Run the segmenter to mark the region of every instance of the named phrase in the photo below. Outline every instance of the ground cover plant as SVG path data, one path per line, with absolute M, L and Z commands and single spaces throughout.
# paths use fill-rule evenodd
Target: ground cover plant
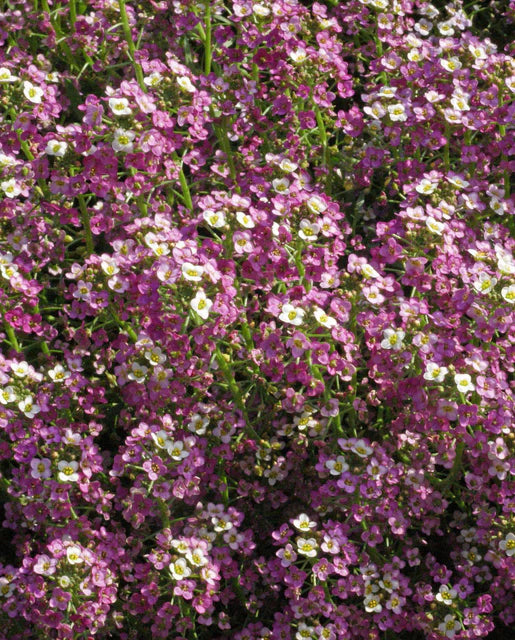
M 515 65 L 509 33 L 515 16 L 514 1 L 427 3 L 413 0 L 275 0 L 92 0 L 3 2 L 0 17 L 0 442 L 0 639 L 357 640 L 508 638 L 515 622 L 515 453 L 513 380 L 515 287 L 513 170 Z

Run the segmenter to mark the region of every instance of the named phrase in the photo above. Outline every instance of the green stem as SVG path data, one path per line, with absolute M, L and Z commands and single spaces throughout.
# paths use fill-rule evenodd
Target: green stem
M 182 167 L 182 161 L 180 157 L 174 151 L 173 156 L 174 160 L 178 163 L 180 163 L 179 172 L 179 182 L 180 182 L 183 199 L 184 204 L 189 210 L 193 210 L 193 206 L 192 199 L 189 187 L 185 176 Z
M 76 0 L 69 0 L 69 10 L 70 22 L 73 29 L 74 30 L 75 25 L 77 17 L 76 4 Z
M 134 69 L 137 81 L 142 91 L 146 92 L 146 87 L 144 83 L 142 70 L 140 65 L 135 60 L 135 53 L 136 49 L 134 43 L 127 13 L 125 0 L 118 0 L 121 21 L 125 39 L 128 47 L 129 57 Z
M 322 143 L 322 162 L 324 166 L 327 165 L 327 149 L 328 139 L 326 130 L 322 115 L 320 110 L 318 106 L 314 105 L 315 114 L 317 123 L 318 129 Z
M 224 356 L 221 352 L 218 346 L 215 349 L 215 356 L 220 369 L 225 379 L 235 403 L 238 409 L 242 412 L 245 422 L 245 431 L 249 437 L 254 438 L 258 443 L 261 439 L 259 435 L 250 424 L 249 418 L 241 392 L 230 367 Z
M 80 193 L 77 197 L 79 202 L 79 206 L 82 225 L 83 225 L 85 232 L 86 248 L 89 256 L 94 252 L 94 246 L 93 237 L 91 229 L 90 218 L 88 210 L 85 201 L 84 196 Z
M 204 41 L 205 53 L 204 68 L 206 76 L 207 74 L 208 76 L 211 70 L 212 56 L 212 36 L 211 13 L 211 9 L 210 0 L 206 1 L 206 13 L 205 36 L 205 43 Z
M 170 518 L 169 509 L 164 500 L 158 497 L 158 504 L 161 516 L 162 523 L 164 528 L 171 528 L 171 523 Z
M 462 467 L 462 463 L 465 446 L 464 442 L 461 441 L 457 443 L 456 448 L 455 458 L 451 469 L 448 475 L 445 479 L 442 484 L 442 492 L 450 488 L 460 474 Z
M 7 336 L 8 341 L 14 350 L 19 353 L 21 352 L 21 348 L 17 339 L 16 335 L 12 326 L 5 320 L 4 311 L 3 309 L 0 309 L 2 315 L 4 328 Z

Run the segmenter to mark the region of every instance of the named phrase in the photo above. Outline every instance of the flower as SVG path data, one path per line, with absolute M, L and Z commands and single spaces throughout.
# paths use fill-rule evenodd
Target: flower
M 505 552 L 507 556 L 511 557 L 511 556 L 515 555 L 515 534 L 510 532 L 506 536 L 499 544 L 500 549 Z
M 223 227 L 226 223 L 225 215 L 224 215 L 223 211 L 214 211 L 207 208 L 203 213 L 203 217 L 206 222 L 211 226 L 215 228 L 219 228 Z
M 108 102 L 110 108 L 115 115 L 131 115 L 132 111 L 126 98 L 110 98 Z
M 297 48 L 291 51 L 290 50 L 289 56 L 290 58 L 293 62 L 298 64 L 303 62 L 307 57 L 307 53 L 305 49 L 301 47 L 297 47 Z
M 145 381 L 146 375 L 148 371 L 147 367 L 136 362 L 131 365 L 131 369 L 127 376 L 128 379 L 141 383 Z
M 11 73 L 11 72 L 8 68 L 4 67 L 0 67 L 0 83 L 11 83 L 17 81 L 19 78 Z
M 281 566 L 286 567 L 290 566 L 297 558 L 297 554 L 294 549 L 292 545 L 288 543 L 284 548 L 279 549 L 276 553 L 277 557 L 279 557 L 281 561 Z
M 473 284 L 474 288 L 481 294 L 487 294 L 491 292 L 497 282 L 496 278 L 490 276 L 484 272 L 481 272 L 477 280 Z
M 501 295 L 503 298 L 507 302 L 511 304 L 515 304 L 515 284 L 501 288 Z
M 200 282 L 202 278 L 204 271 L 204 267 L 187 262 L 184 262 L 181 267 L 182 274 L 186 280 L 194 282 Z
M 177 79 L 177 83 L 182 90 L 189 93 L 193 93 L 197 91 L 195 87 L 191 81 L 187 76 L 179 76 Z
M 323 309 L 319 307 L 315 307 L 314 312 L 315 319 L 323 326 L 330 328 L 334 327 L 337 323 L 336 319 L 332 317 L 327 315 Z
M 174 562 L 170 563 L 169 568 L 173 578 L 176 580 L 182 580 L 188 578 L 191 574 L 191 570 L 188 565 L 184 558 L 179 558 Z
M 54 368 L 49 370 L 48 373 L 49 377 L 55 382 L 61 382 L 67 379 L 71 376 L 70 372 L 65 370 L 63 366 L 58 363 Z
M 438 630 L 444 635 L 449 638 L 453 638 L 457 631 L 461 630 L 461 625 L 452 614 L 445 615 L 445 617 L 443 622 L 438 625 Z
M 133 141 L 136 137 L 136 133 L 130 130 L 125 130 L 117 127 L 114 134 L 114 138 L 112 142 L 112 146 L 113 150 L 117 151 L 132 152 L 134 148 Z
M 146 86 L 153 87 L 157 86 L 161 81 L 162 81 L 163 77 L 159 72 L 155 71 L 148 76 L 144 77 L 143 81 Z
M 378 613 L 382 611 L 382 606 L 380 603 L 379 597 L 373 594 L 371 594 L 366 597 L 364 601 L 365 611 L 369 613 Z
M 9 385 L 0 390 L 0 403 L 4 405 L 14 402 L 17 398 L 15 391 L 13 387 Z
M 193 310 L 204 320 L 208 318 L 213 302 L 207 298 L 203 290 L 204 289 L 199 289 L 196 294 L 194 298 L 190 301 L 190 305 Z
M 311 521 L 308 515 L 302 512 L 298 517 L 294 519 L 292 523 L 298 530 L 306 532 L 316 527 L 316 523 L 313 521 Z
M 23 412 L 25 416 L 29 418 L 33 418 L 36 414 L 40 412 L 40 406 L 33 402 L 32 396 L 26 396 L 23 400 L 18 403 L 19 409 Z
M 314 214 L 318 214 L 322 213 L 327 209 L 327 205 L 321 197 L 315 195 L 311 197 L 307 200 L 306 205 L 310 212 Z
M 438 592 L 435 597 L 436 600 L 443 603 L 447 605 L 451 605 L 457 594 L 456 590 L 448 587 L 444 585 L 441 585 Z
M 448 372 L 447 368 L 443 366 L 440 366 L 433 362 L 428 362 L 426 365 L 426 369 L 423 377 L 426 380 L 440 382 L 442 382 Z
M 287 303 L 282 306 L 281 313 L 279 316 L 279 319 L 287 323 L 292 324 L 295 326 L 299 326 L 302 324 L 305 313 L 303 309 L 294 306 L 289 303 Z
M 172 459 L 177 461 L 181 461 L 189 456 L 189 452 L 184 449 L 184 444 L 181 440 L 176 442 L 169 442 L 166 447 L 168 453 Z
M 392 349 L 396 351 L 400 350 L 404 347 L 403 340 L 405 336 L 405 332 L 399 329 L 387 328 L 383 333 L 383 339 L 381 343 L 381 347 L 388 350 Z
M 429 230 L 436 234 L 441 235 L 445 229 L 445 224 L 437 220 L 433 216 L 428 216 L 426 220 L 426 225 Z
M 23 93 L 25 97 L 31 102 L 35 104 L 39 104 L 42 102 L 42 98 L 45 92 L 39 87 L 34 85 L 28 81 L 23 81 Z
M 13 178 L 1 182 L 0 187 L 8 198 L 13 198 L 17 196 L 21 193 L 21 188 L 17 181 Z
M 392 105 L 388 105 L 387 109 L 391 120 L 394 121 L 406 121 L 407 117 L 403 103 L 396 103 Z
M 455 374 L 454 379 L 458 389 L 462 393 L 466 393 L 475 389 L 475 385 L 472 382 L 470 374 Z
M 300 237 L 304 240 L 309 241 L 309 240 L 313 241 L 317 239 L 317 236 L 320 230 L 320 225 L 316 223 L 313 223 L 306 219 L 302 219 L 300 223 L 299 237 Z
M 52 139 L 47 142 L 47 144 L 44 152 L 48 155 L 59 157 L 64 157 L 68 146 L 66 142 L 57 140 L 56 139 Z
M 168 437 L 168 435 L 165 431 L 161 430 L 151 434 L 151 436 L 155 443 L 158 448 L 162 449 L 166 449 L 171 442 Z
M 51 461 L 47 458 L 33 458 L 31 461 L 31 477 L 35 479 L 46 479 L 52 476 L 51 469 Z
M 75 545 L 66 548 L 66 553 L 67 559 L 70 564 L 80 564 L 84 562 L 84 558 L 82 556 L 82 549 Z
M 77 471 L 80 465 L 75 461 L 67 461 L 63 460 L 58 462 L 58 479 L 63 482 L 74 482 L 78 481 L 79 477 Z
M 340 475 L 349 469 L 349 465 L 345 462 L 345 458 L 341 455 L 334 459 L 326 460 L 325 465 L 331 475 L 339 476 Z
M 298 553 L 303 555 L 307 557 L 316 557 L 317 553 L 317 544 L 315 538 L 297 538 L 297 547 Z

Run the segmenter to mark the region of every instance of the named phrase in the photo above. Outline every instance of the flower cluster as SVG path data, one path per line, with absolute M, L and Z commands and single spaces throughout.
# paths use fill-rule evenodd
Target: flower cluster
M 3 512 L 0 533 L 0 640 L 115 638 L 126 640 L 405 639 L 484 638 L 515 624 L 515 467 L 514 398 L 515 256 L 513 175 L 515 65 L 510 43 L 497 24 L 514 25 L 514 0 L 484 3 L 371 0 L 304 2 L 297 0 L 117 0 L 32 2 L 13 0 L 0 15 L 0 341 L 0 488 Z

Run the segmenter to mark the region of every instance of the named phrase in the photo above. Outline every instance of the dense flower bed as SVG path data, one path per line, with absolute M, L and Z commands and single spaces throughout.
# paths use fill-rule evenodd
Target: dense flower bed
M 0 487 L 3 505 L 0 557 L 0 637 L 11 639 L 372 640 L 506 637 L 515 620 L 515 453 L 513 378 L 515 288 L 513 173 L 515 64 L 500 24 L 513 27 L 514 1 L 429 3 L 409 0 L 236 1 L 5 1 L 0 19 L 0 309 L 3 319 L 0 365 Z

